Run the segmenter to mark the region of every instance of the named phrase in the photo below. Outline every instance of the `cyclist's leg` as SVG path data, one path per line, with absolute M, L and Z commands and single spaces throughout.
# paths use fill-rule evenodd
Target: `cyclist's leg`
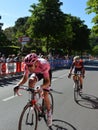
M 44 92 L 44 98 L 45 104 L 47 108 L 47 111 L 50 111 L 51 107 L 51 105 L 49 97 L 49 92 L 45 91 Z M 50 69 L 49 71 L 50 83 L 50 85 L 45 89 L 48 90 L 49 90 L 51 86 L 52 73 Z M 44 79 L 43 82 L 45 82 Z
M 51 105 L 49 96 L 49 92 L 45 91 L 44 92 L 44 102 L 47 109 L 47 113 L 49 116 L 49 120 L 50 122 L 47 124 L 51 125 L 52 120 L 51 109 Z M 43 75 L 43 74 L 38 73 L 40 74 L 35 74 L 35 73 L 31 75 L 29 79 L 29 87 L 34 87 L 37 81 L 41 81 L 39 80 L 44 79 Z M 52 74 L 51 69 L 50 71 L 49 69 L 50 82 L 51 84 Z M 49 85 L 47 89 L 50 87 Z M 44 80 L 42 81 L 45 82 Z M 50 120 L 51 117 L 51 121 Z M 51 116 L 50 117 L 50 115 L 51 115 Z
M 73 80 L 75 83 L 76 79 L 75 75 L 73 75 L 73 76 Z
M 76 78 L 75 74 L 77 74 L 77 69 L 75 68 L 74 70 L 73 81 L 76 82 Z
M 52 106 L 50 105 L 54 105 L 50 103 L 52 103 L 50 97 L 49 96 L 49 92 L 46 92 L 45 90 L 44 95 L 44 103 L 46 107 L 47 111 L 47 116 L 45 117 L 47 122 L 47 125 L 50 126 L 52 125 Z
M 31 74 L 31 75 L 28 82 L 28 86 L 31 88 L 33 88 L 38 80 L 38 79 L 35 73 Z
M 80 70 L 81 75 L 80 76 L 80 88 L 82 91 L 83 87 L 83 77 L 82 73 L 83 75 L 82 70 Z
M 47 125 L 50 126 L 52 125 L 52 111 L 51 108 L 52 110 L 51 106 L 51 102 L 49 96 L 49 92 L 45 91 L 44 92 L 44 102 L 47 109 Z M 52 75 L 51 69 L 50 71 L 49 69 L 50 82 L 51 84 Z M 49 85 L 47 89 L 51 88 L 50 87 L 51 85 L 50 83 L 50 86 Z M 43 82 L 44 82 L 44 81 L 43 80 Z
M 77 74 L 81 74 L 79 76 L 79 88 L 82 89 L 83 83 L 82 72 L 81 68 L 77 68 L 76 71 Z
M 29 77 L 29 82 L 28 83 L 30 88 L 31 86 L 31 88 L 35 86 L 35 84 L 43 78 L 43 74 L 39 73 L 38 74 L 34 73 L 30 75 L 32 76 Z

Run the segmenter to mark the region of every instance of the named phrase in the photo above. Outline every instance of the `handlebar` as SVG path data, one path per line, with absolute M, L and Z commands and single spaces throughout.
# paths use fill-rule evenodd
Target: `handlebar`
M 16 91 L 14 95 L 17 94 L 18 96 L 22 96 L 21 92 L 20 94 L 19 91 L 20 90 L 22 90 L 29 91 L 33 93 L 39 93 L 39 90 L 42 88 L 40 86 L 36 86 L 33 88 L 23 87 L 19 87 L 19 89 L 18 88 L 17 93 Z
M 33 88 L 28 88 L 27 86 L 25 87 L 21 87 L 18 89 L 22 90 L 29 91 L 33 93 L 39 93 L 40 89 L 41 91 L 41 86 L 36 86 Z M 50 92 L 48 91 L 60 94 L 64 94 L 63 93 L 55 90 L 51 88 L 49 89 L 43 89 L 43 91 L 45 91 Z M 20 94 L 19 91 L 19 90 L 13 95 L 17 94 L 18 96 L 22 96 L 21 92 Z

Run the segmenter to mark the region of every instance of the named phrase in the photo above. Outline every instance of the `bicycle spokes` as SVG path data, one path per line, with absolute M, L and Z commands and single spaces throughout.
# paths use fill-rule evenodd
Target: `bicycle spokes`
M 34 120 L 33 107 L 31 107 L 28 112 L 26 118 L 26 125 L 33 125 L 34 124 L 33 120 Z M 30 112 L 31 110 L 32 112 L 33 113 Z
M 37 127 L 37 122 L 38 118 L 37 120 L 37 114 L 36 110 L 32 107 L 28 105 L 27 104 L 24 110 L 23 108 L 23 110 L 20 117 L 19 123 L 18 130 L 33 130 L 34 129 L 35 130 Z
M 33 125 L 34 124 L 33 119 L 34 115 L 32 114 L 31 116 L 29 112 L 28 111 L 26 121 L 26 125 Z

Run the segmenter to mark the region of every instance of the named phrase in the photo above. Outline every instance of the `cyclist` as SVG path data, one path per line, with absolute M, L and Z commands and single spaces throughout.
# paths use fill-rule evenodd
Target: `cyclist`
M 52 115 L 50 101 L 48 96 L 48 92 L 43 89 L 47 89 L 49 90 L 51 83 L 52 74 L 51 69 L 49 62 L 45 59 L 41 58 L 38 57 L 36 53 L 31 53 L 27 55 L 24 59 L 25 66 L 24 71 L 23 77 L 22 78 L 17 84 L 14 88 L 14 91 L 16 94 L 20 86 L 24 84 L 28 79 L 28 85 L 30 88 L 34 87 L 37 82 L 38 81 L 42 79 L 43 79 L 43 82 L 41 86 L 40 93 L 41 94 L 45 95 L 44 96 L 45 102 L 47 109 L 47 125 L 50 126 L 52 125 Z
M 69 79 L 71 76 L 71 74 L 74 69 L 74 74 L 80 73 L 81 75 L 80 76 L 80 80 L 79 78 L 80 82 L 80 90 L 82 93 L 83 85 L 83 79 L 85 76 L 85 67 L 84 69 L 83 61 L 79 56 L 75 56 L 73 59 L 73 60 L 70 70 L 68 77 Z M 73 80 L 75 81 L 75 76 L 73 76 Z

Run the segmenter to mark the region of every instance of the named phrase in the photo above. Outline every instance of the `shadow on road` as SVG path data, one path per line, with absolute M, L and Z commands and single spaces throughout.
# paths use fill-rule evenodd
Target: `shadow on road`
M 53 124 L 51 128 L 53 128 L 50 130 L 77 130 L 73 125 L 65 121 L 58 119 L 53 119 Z
M 0 79 L 0 87 L 8 86 L 10 84 L 14 84 L 14 81 L 20 80 L 19 79 L 23 76 L 21 75 L 17 76 L 11 77 L 5 77 Z
M 91 109 L 98 109 L 98 97 L 92 95 L 86 94 L 82 94 L 80 95 L 81 99 L 78 100 L 78 98 L 76 103 L 83 107 Z

